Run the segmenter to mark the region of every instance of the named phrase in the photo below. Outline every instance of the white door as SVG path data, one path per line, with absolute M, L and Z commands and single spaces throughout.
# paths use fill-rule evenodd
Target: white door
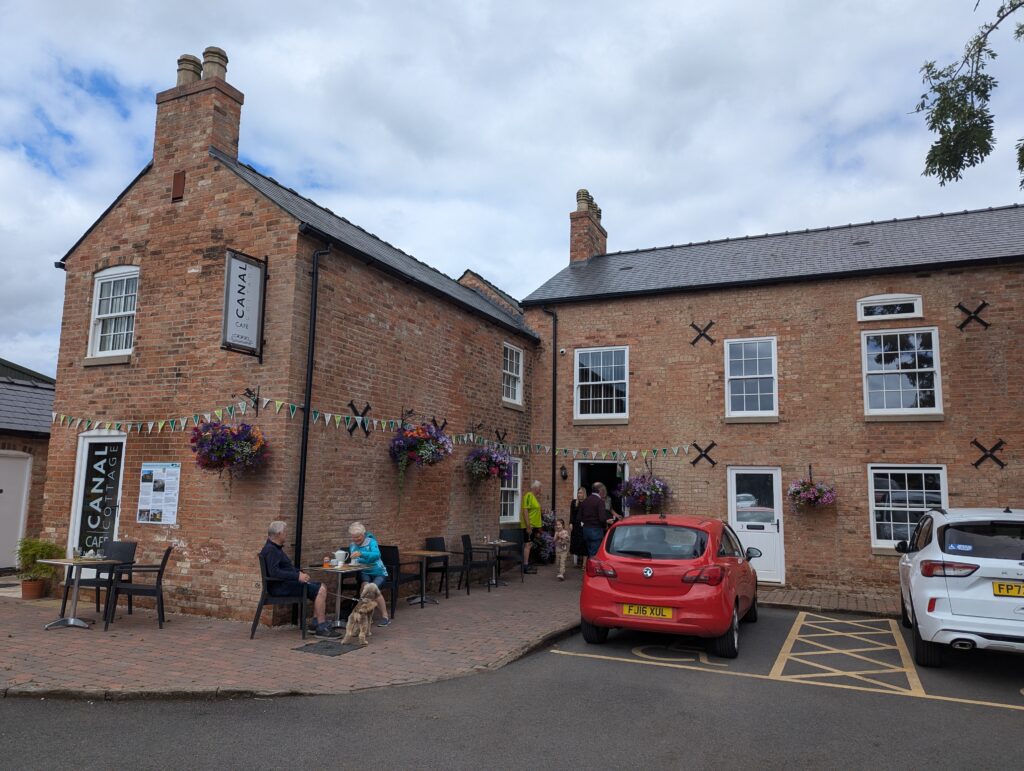
M 785 570 L 782 490 L 780 469 L 776 467 L 729 467 L 728 476 L 729 522 L 741 539 L 744 549 L 755 546 L 763 555 L 751 562 L 757 573 L 759 582 L 783 584 L 785 580 Z
M 31 456 L 22 453 L 8 452 L 0 452 L 0 568 L 8 568 L 17 566 L 17 543 L 23 537 L 26 518 L 31 469 Z

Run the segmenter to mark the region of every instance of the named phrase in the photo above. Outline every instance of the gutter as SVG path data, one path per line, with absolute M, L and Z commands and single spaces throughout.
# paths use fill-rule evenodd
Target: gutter
M 552 318 L 552 334 L 551 345 L 552 365 L 551 416 L 551 440 L 552 444 L 551 467 L 551 510 L 555 512 L 556 502 L 556 490 L 557 476 L 556 472 L 557 456 L 556 450 L 557 444 L 557 398 L 558 330 L 558 314 L 546 306 L 542 306 L 541 310 Z

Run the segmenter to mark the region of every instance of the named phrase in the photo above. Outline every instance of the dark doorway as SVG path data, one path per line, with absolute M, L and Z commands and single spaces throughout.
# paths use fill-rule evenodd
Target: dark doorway
M 584 487 L 589 494 L 594 483 L 600 481 L 607 487 L 612 503 L 612 508 L 615 513 L 621 515 L 623 511 L 621 500 L 616 492 L 624 480 L 625 468 L 623 464 L 612 462 L 577 462 L 578 486 Z

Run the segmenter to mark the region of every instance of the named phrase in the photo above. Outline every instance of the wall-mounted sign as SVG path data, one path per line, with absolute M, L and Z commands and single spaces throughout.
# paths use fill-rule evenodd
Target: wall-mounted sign
M 143 462 L 141 470 L 140 489 L 138 501 L 137 522 L 142 523 L 170 525 L 176 524 L 181 464 L 175 463 Z
M 228 250 L 226 256 L 222 343 L 224 348 L 258 356 L 262 356 L 263 322 L 265 293 L 266 263 L 233 250 Z

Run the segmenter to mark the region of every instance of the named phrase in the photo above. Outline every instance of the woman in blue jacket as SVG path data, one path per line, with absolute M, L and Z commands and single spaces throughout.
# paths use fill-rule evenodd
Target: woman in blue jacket
M 382 587 L 388 575 L 387 569 L 382 561 L 379 547 L 374 536 L 366 531 L 365 526 L 359 522 L 354 522 L 349 527 L 349 533 L 352 540 L 349 550 L 352 563 L 367 566 L 359 573 L 362 583 L 375 583 L 378 587 Z M 391 622 L 383 594 L 378 596 L 377 603 L 381 616 L 378 626 L 383 627 L 388 626 Z

